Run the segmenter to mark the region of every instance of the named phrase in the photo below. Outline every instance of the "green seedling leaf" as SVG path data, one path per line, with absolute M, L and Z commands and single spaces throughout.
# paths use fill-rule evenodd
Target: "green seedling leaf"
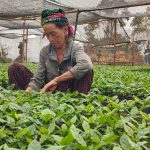
M 25 129 L 22 129 L 17 133 L 15 137 L 18 138 L 19 138 L 26 134 L 29 130 L 28 128 L 23 128 Z
M 41 127 L 40 130 L 42 134 L 47 135 L 48 133 L 48 129 L 44 127 Z
M 48 109 L 45 109 L 41 111 L 42 115 L 42 119 L 46 122 L 50 120 L 51 118 L 55 117 L 56 114 L 54 112 L 47 108 Z
M 72 135 L 74 138 L 74 140 L 75 138 L 77 142 L 83 146 L 86 146 L 86 143 L 82 137 L 79 133 L 79 129 L 77 129 L 73 124 L 70 128 L 70 131 Z
M 90 132 L 90 126 L 88 122 L 84 121 L 83 120 L 82 126 L 86 133 L 89 134 Z
M 121 135 L 120 141 L 121 147 L 124 149 L 130 149 L 135 147 L 135 143 L 133 143 L 129 137 L 125 134 L 122 136 Z
M 50 124 L 50 127 L 49 125 L 48 130 L 49 134 L 51 134 L 55 129 L 55 122 L 53 120 Z
M 145 135 L 150 134 L 150 127 L 146 127 L 148 128 L 141 129 L 138 133 L 138 135 L 139 139 L 143 138 Z
M 68 134 L 68 135 L 61 139 L 61 145 L 67 145 L 73 142 L 74 141 L 74 137 L 72 135 L 70 131 Z
M 19 150 L 19 149 L 7 147 L 9 146 L 6 144 L 4 144 L 4 150 Z
M 28 145 L 28 146 L 27 150 L 41 150 L 41 145 L 38 141 L 34 140 Z
M 44 150 L 63 150 L 64 146 L 54 146 L 52 145 L 50 146 L 46 149 Z
M 132 116 L 136 115 L 139 111 L 137 107 L 136 107 L 132 108 L 132 110 L 130 112 L 130 113 Z
M 56 135 L 52 135 L 52 136 L 57 143 L 60 144 L 62 139 L 63 139 L 63 137 Z

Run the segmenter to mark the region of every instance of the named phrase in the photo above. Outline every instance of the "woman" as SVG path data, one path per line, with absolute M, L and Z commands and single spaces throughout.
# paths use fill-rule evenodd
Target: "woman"
M 8 71 L 9 79 L 9 84 L 15 84 L 15 89 L 26 89 L 26 92 L 32 92 L 33 90 L 40 89 L 41 95 L 47 91 L 59 91 L 64 92 L 68 90 L 73 91 L 77 90 L 79 92 L 87 94 L 90 90 L 93 79 L 93 69 L 91 60 L 87 54 L 83 50 L 79 45 L 72 40 L 73 32 L 72 28 L 69 24 L 68 20 L 65 15 L 63 10 L 59 9 L 55 9 L 53 10 L 43 10 L 41 17 L 41 22 L 44 32 L 44 36 L 49 40 L 50 44 L 42 49 L 40 53 L 39 67 L 37 73 L 33 76 L 32 72 L 23 66 L 15 63 L 9 67 Z

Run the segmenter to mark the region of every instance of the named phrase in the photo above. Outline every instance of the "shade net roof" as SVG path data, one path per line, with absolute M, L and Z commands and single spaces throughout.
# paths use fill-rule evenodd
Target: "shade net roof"
M 0 0 L 0 27 L 5 27 L 6 29 L 0 30 L 0 36 L 7 37 L 10 35 L 10 38 L 18 37 L 22 36 L 22 31 L 20 31 L 16 33 L 15 29 L 21 29 L 25 28 L 32 29 L 39 29 L 37 33 L 35 33 L 32 31 L 29 32 L 29 36 L 31 34 L 38 35 L 42 36 L 42 29 L 40 32 L 40 15 L 43 9 L 48 9 L 61 8 L 66 11 L 66 15 L 68 18 L 71 24 L 75 25 L 77 12 L 74 10 L 79 9 L 80 13 L 79 15 L 78 22 L 79 25 L 84 24 L 102 19 L 117 18 L 129 17 L 144 16 L 150 16 L 150 0 L 95 0 L 73 0 L 75 1 L 67 0 L 12 0 Z M 24 21 L 22 17 L 26 17 L 24 16 L 33 16 L 34 19 Z M 11 29 L 11 32 L 8 30 L 9 29 Z
M 1 0 L 0 3 L 1 3 L 0 8 L 0 17 L 5 18 L 14 18 L 18 17 L 36 15 L 40 15 L 43 9 L 49 8 L 47 9 L 61 8 L 65 10 L 78 9 L 80 10 L 99 9 L 98 14 L 101 14 L 101 17 L 115 17 L 113 16 L 120 17 L 129 17 L 137 15 L 141 15 L 146 16 L 150 15 L 150 0 L 114 0 L 81 0 L 75 0 L 73 1 L 67 0 L 21 0 Z M 137 5 L 136 12 L 132 11 Z M 142 6 L 140 7 L 137 6 Z

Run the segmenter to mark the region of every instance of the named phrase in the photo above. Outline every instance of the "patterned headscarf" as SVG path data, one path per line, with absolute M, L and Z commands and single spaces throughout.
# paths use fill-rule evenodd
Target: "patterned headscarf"
M 41 15 L 41 23 L 42 27 L 44 24 L 52 22 L 52 23 L 55 22 L 61 22 L 67 25 L 68 24 L 68 20 L 65 15 L 63 10 L 62 9 L 58 9 L 50 10 L 46 9 L 45 11 L 44 9 Z
M 64 11 L 61 9 L 57 9 L 51 10 L 45 9 L 47 10 L 43 10 L 41 16 L 41 26 L 42 26 L 47 23 L 63 23 L 64 25 L 68 25 L 70 31 L 73 36 L 74 33 L 74 28 L 73 26 L 69 24 L 67 17 L 65 15 Z

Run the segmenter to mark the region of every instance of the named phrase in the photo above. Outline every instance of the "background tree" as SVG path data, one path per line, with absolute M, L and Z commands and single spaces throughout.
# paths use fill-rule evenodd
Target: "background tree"
M 144 54 L 144 52 L 147 47 L 149 42 L 147 41 L 150 41 L 150 17 L 134 17 L 131 23 L 132 29 L 133 27 L 132 34 L 133 34 L 135 39 L 138 40 L 148 40 L 144 42 L 140 42 L 136 44 L 137 46 L 137 50 Z M 147 10 L 148 12 L 149 7 Z
M 104 48 L 104 46 L 108 46 L 109 44 L 113 44 L 113 21 L 111 20 L 107 20 L 109 21 L 102 21 L 98 22 L 90 23 L 84 28 L 85 30 L 85 34 L 87 35 L 87 39 L 89 42 L 84 45 L 84 47 L 86 51 L 91 57 L 93 61 L 101 62 L 100 61 L 100 60 L 106 62 L 108 58 L 108 56 L 111 51 L 109 48 Z M 117 42 L 121 42 L 126 41 L 126 40 L 125 36 L 120 33 L 117 33 L 116 36 Z M 125 26 L 125 23 L 123 19 L 119 20 L 123 23 L 120 24 L 123 26 Z M 118 26 L 120 26 L 118 22 L 117 25 Z M 110 57 L 113 57 L 113 54 L 111 54 L 112 56 Z M 126 45 L 125 48 L 126 50 Z
M 133 28 L 133 29 L 132 33 L 135 34 L 140 34 L 140 35 L 144 33 L 148 33 L 146 34 L 149 35 L 150 29 L 150 17 L 134 17 L 131 23 L 131 25 Z
M 8 53 L 8 49 L 6 45 L 0 45 L 0 63 L 7 63 L 12 62 L 12 59 L 8 58 L 7 59 Z

